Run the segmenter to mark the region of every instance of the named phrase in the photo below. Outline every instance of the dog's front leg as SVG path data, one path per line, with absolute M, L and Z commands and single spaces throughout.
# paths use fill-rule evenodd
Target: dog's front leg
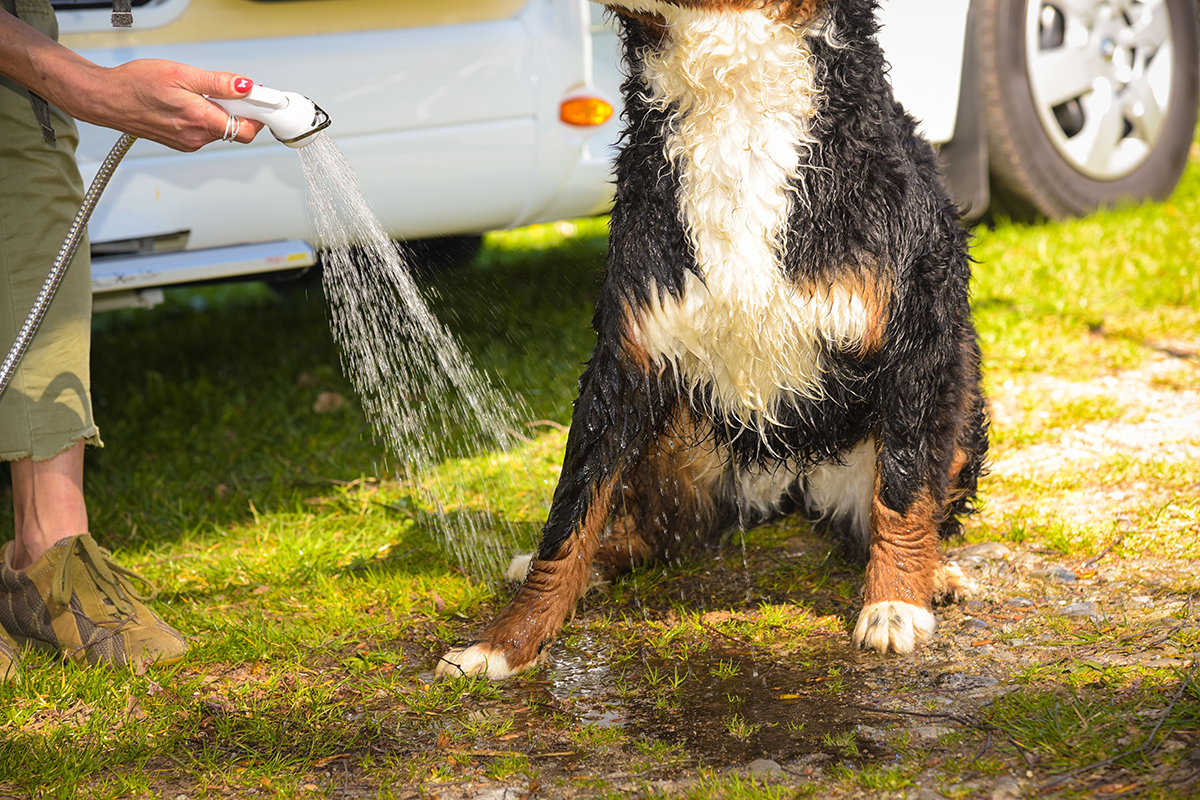
M 881 431 L 870 523 L 871 529 L 863 608 L 853 634 L 856 645 L 882 652 L 910 653 L 918 643 L 928 640 L 935 629 L 932 602 L 939 569 L 945 570 L 945 561 L 938 549 L 941 530 L 950 513 L 963 466 L 971 463 L 976 477 L 982 456 L 964 451 L 964 442 L 972 441 L 968 428 L 980 426 L 977 358 L 972 339 L 960 337 L 958 359 L 931 360 L 926 370 L 911 370 L 885 392 L 891 400 Z
M 447 652 L 436 669 L 438 676 L 481 675 L 496 679 L 505 678 L 539 663 L 589 584 L 592 561 L 613 505 L 613 494 L 626 467 L 642 456 L 649 441 L 670 415 L 671 401 L 661 392 L 663 383 L 616 348 L 601 341 L 580 381 L 580 394 L 575 404 L 562 471 L 539 548 L 526 577 L 513 598 L 473 644 Z
M 931 636 L 935 626 L 932 605 L 934 574 L 941 560 L 938 548 L 940 518 L 927 490 L 920 490 L 903 512 L 893 509 L 882 495 L 883 477 L 877 472 L 876 487 L 871 513 L 871 537 L 864 592 L 864 604 L 854 631 L 854 641 L 856 645 L 881 652 L 908 653 Z

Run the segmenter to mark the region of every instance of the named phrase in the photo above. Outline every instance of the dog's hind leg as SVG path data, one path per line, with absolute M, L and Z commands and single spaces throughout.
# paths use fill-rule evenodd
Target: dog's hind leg
M 647 454 L 626 472 L 623 490 L 614 505 L 612 520 L 603 537 L 593 563 L 594 583 L 608 583 L 632 569 L 659 561 L 673 559 L 696 547 L 708 544 L 735 520 L 734 506 L 727 500 L 730 474 L 729 454 L 717 445 L 708 424 L 681 402 L 669 424 L 647 450 Z

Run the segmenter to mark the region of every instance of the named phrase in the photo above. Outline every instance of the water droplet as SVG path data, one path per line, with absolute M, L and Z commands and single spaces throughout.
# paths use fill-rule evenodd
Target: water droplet
M 434 469 L 447 459 L 474 455 L 487 448 L 510 448 L 519 414 L 503 393 L 479 375 L 451 333 L 434 316 L 408 270 L 400 247 L 383 229 L 362 194 L 350 164 L 330 137 L 323 133 L 299 151 L 306 178 L 310 213 L 322 252 L 323 278 L 332 331 L 341 351 L 344 371 L 353 383 L 375 431 L 404 464 L 416 490 L 435 517 L 458 562 L 476 574 L 498 577 L 520 543 L 486 508 L 480 518 L 478 496 L 496 496 L 487 490 L 472 492 L 469 506 L 465 487 L 445 485 Z

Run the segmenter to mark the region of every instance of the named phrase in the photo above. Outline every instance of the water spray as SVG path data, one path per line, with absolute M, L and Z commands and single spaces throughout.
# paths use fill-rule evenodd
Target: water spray
M 138 138 L 124 132 L 104 160 L 88 190 L 48 275 L 0 369 L 0 395 L 2 395 L 46 313 L 73 257 L 95 207 L 120 162 Z M 279 91 L 256 84 L 245 99 L 208 99 L 233 115 L 261 122 L 270 129 L 275 138 L 289 147 L 298 149 L 313 141 L 315 135 L 331 125 L 329 116 L 310 99 L 297 93 Z

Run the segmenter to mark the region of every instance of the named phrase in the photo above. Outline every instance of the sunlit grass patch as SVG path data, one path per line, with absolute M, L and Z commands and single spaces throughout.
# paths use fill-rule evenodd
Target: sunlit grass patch
M 1142 460 L 1123 455 L 1112 455 L 1084 465 L 1063 468 L 1058 471 L 1031 475 L 990 475 L 982 481 L 985 513 L 970 534 L 972 539 L 996 537 L 1019 544 L 1028 541 L 1040 541 L 1065 554 L 1090 555 L 1115 542 L 1115 554 L 1127 556 L 1153 556 L 1173 558 L 1200 558 L 1200 462 L 1193 459 Z
M 1009 223 L 978 232 L 972 253 L 979 262 L 974 271 L 974 294 L 977 320 L 990 372 L 1048 371 L 1085 379 L 1102 370 L 1135 365 L 1145 356 L 1147 343 L 1170 339 L 1195 340 L 1200 334 L 1200 275 L 1195 258 L 1200 241 L 1200 175 L 1193 166 L 1172 202 L 1099 213 L 1084 219 L 1029 226 Z
M 1096 671 L 1086 667 L 1075 671 L 1087 673 L 1086 681 L 1049 686 L 1042 682 L 1037 688 L 1012 693 L 997 701 L 988 718 L 1011 738 L 1011 745 L 1037 753 L 1041 763 L 1055 773 L 1094 764 L 1126 752 L 1119 765 L 1137 771 L 1163 765 L 1168 768 L 1186 759 L 1186 745 L 1195 733 L 1195 720 L 1200 717 L 1200 686 L 1192 669 Z M 1151 747 L 1160 754 L 1153 762 L 1146 759 Z
M 485 247 L 491 251 L 520 253 L 562 247 L 579 242 L 589 242 L 596 239 L 608 239 L 608 217 L 595 217 L 529 226 L 513 230 L 491 232 L 485 235 Z
M 1029 391 L 1022 392 L 1021 399 L 1022 418 L 1011 424 L 1002 424 L 994 420 L 989 432 L 993 458 L 1001 457 L 1012 448 L 1053 440 L 1069 429 L 1077 429 L 1090 422 L 1119 421 L 1134 424 L 1145 418 L 1145 412 L 1102 393 L 1083 394 L 1075 397 L 1062 397 L 1062 390 L 1053 393 Z
M 486 510 L 512 521 L 543 523 L 560 472 L 566 437 L 565 431 L 552 430 L 548 433 L 540 433 L 509 452 L 486 453 L 475 457 L 449 460 L 441 465 L 434 476 L 415 476 L 413 480 L 419 484 L 423 496 L 437 501 L 439 506 L 447 510 Z

